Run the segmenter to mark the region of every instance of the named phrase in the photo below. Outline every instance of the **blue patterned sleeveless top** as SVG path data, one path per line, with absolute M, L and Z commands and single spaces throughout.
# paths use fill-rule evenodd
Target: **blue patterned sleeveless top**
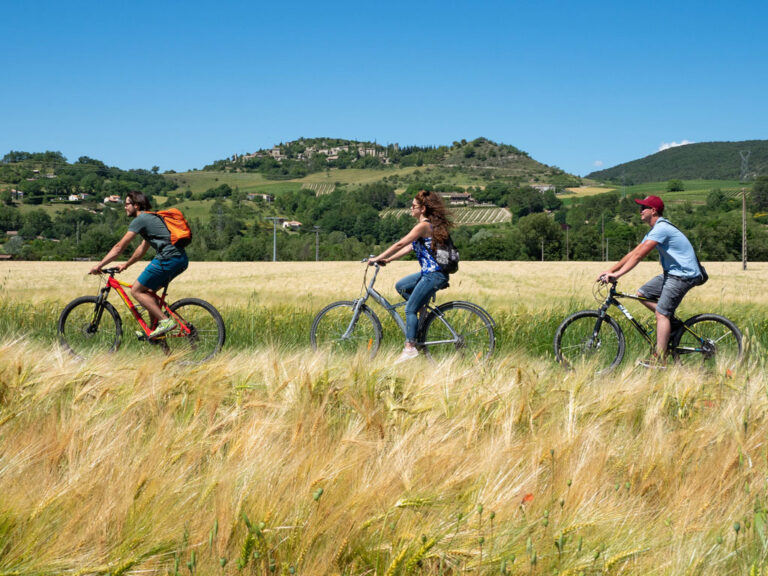
M 432 247 L 432 237 L 420 238 L 412 242 L 412 247 L 415 252 L 421 267 L 421 274 L 422 276 L 428 273 L 439 271 L 440 267 L 436 261 L 431 249 Z

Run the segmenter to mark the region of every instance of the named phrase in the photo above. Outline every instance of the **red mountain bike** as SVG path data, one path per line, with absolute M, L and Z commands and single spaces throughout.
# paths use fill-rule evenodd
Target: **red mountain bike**
M 132 285 L 114 278 L 119 268 L 106 268 L 101 271 L 107 282 L 100 288 L 98 296 L 83 296 L 72 301 L 63 309 L 58 322 L 58 331 L 60 343 L 78 357 L 85 357 L 101 352 L 111 352 L 117 350 L 121 343 L 122 335 L 122 318 L 108 299 L 111 289 L 117 291 L 141 330 L 136 331 L 137 339 L 160 347 L 166 354 L 177 356 L 182 362 L 197 363 L 208 360 L 221 349 L 225 340 L 225 328 L 223 319 L 217 310 L 208 302 L 194 298 L 181 299 L 169 305 L 166 301 L 167 285 L 160 294 L 152 292 L 165 313 L 177 322 L 177 327 L 171 331 L 154 339 L 147 338 L 156 326 L 146 322 L 139 307 L 131 299 L 125 289 Z

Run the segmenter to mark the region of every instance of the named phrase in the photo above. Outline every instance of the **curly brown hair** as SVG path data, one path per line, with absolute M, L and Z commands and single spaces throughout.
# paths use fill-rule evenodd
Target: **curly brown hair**
M 420 190 L 415 197 L 415 200 L 420 206 L 425 208 L 424 215 L 431 224 L 433 241 L 438 245 L 445 245 L 448 241 L 450 229 L 454 226 L 451 212 L 443 203 L 442 199 L 438 193 L 433 192 L 426 190 Z

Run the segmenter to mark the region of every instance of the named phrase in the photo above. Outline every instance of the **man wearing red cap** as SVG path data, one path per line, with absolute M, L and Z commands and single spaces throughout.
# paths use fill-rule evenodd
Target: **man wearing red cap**
M 642 221 L 652 227 L 639 244 L 612 267 L 599 275 L 598 280 L 611 283 L 631 270 L 656 247 L 664 273 L 655 277 L 638 289 L 637 295 L 657 300 L 653 302 L 644 301 L 643 304 L 655 312 L 657 328 L 656 355 L 654 360 L 663 362 L 671 332 L 671 321 L 677 308 L 685 295 L 689 290 L 703 282 L 702 273 L 693 246 L 683 233 L 662 216 L 665 204 L 659 196 L 649 196 L 634 201 L 640 205 Z

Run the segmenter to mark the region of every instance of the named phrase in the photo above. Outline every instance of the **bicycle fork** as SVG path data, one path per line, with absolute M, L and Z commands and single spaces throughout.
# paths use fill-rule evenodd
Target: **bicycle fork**
M 360 315 L 362 308 L 365 304 L 365 298 L 360 298 L 355 300 L 354 305 L 352 317 L 350 322 L 347 328 L 341 337 L 342 340 L 346 340 L 350 338 L 353 332 Z
M 94 307 L 94 314 L 90 324 L 87 330 L 90 333 L 95 333 L 97 330 L 99 325 L 105 308 L 104 304 L 107 300 L 110 289 L 109 286 L 101 288 Z

